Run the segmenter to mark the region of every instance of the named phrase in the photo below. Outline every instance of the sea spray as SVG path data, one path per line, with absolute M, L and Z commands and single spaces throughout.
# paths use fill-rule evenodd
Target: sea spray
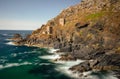
M 97 71 L 96 75 L 91 74 L 93 73 L 93 71 L 89 71 L 81 73 L 79 72 L 75 72 L 68 69 L 71 68 L 73 66 L 81 63 L 85 61 L 83 60 L 69 61 L 62 61 L 60 60 L 54 61 L 55 59 L 59 59 L 61 54 L 64 54 L 59 52 L 60 53 L 56 53 L 56 51 L 59 49 L 55 50 L 57 49 L 50 49 L 49 53 L 52 53 L 52 55 L 39 56 L 41 57 L 39 58 L 47 59 L 52 61 L 57 64 L 58 64 L 60 65 L 56 65 L 58 66 L 54 69 L 69 76 L 73 79 L 118 79 L 111 73 L 107 73 L 107 75 L 101 74 L 103 73 L 99 74 Z M 43 63 L 43 64 L 48 65 L 50 64 Z
M 4 44 L 11 45 L 16 45 L 12 42 L 8 42 Z
M 55 61 L 53 60 L 58 59 L 61 57 L 60 55 L 65 53 L 59 53 L 61 52 L 57 53 L 55 52 L 59 50 L 60 49 L 51 49 L 50 48 L 49 53 L 53 54 L 52 55 L 38 56 L 43 59 L 47 59 L 57 64 L 60 64 L 56 66 L 55 70 L 65 74 L 71 77 L 71 78 L 75 78 L 78 79 L 79 78 L 79 74 L 78 73 L 74 73 L 73 75 L 73 72 L 69 70 L 69 68 L 82 62 L 83 62 L 83 60 L 69 61 L 58 61 L 60 60 Z
M 79 64 L 80 63 L 84 61 L 78 60 L 74 61 L 58 61 L 54 63 L 58 63 L 62 65 L 60 65 L 55 69 L 73 78 L 79 79 L 79 73 L 74 73 L 70 70 L 68 69 L 75 65 Z
M 24 62 L 22 63 L 18 64 L 20 63 L 9 63 L 4 66 L 5 65 L 0 65 L 0 69 L 2 69 L 12 67 L 24 65 L 29 65 L 33 63 L 28 62 Z

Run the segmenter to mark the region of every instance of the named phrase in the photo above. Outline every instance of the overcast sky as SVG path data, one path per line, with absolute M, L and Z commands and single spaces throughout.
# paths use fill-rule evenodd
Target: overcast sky
M 60 13 L 60 11 L 72 5 L 74 5 L 80 2 L 80 0 L 0 0 L 0 30 L 33 30 L 39 28 L 41 25 L 46 23 L 46 22 Z

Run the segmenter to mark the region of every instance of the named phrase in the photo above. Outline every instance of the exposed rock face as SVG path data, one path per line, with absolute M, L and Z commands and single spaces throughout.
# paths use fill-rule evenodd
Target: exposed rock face
M 56 60 L 67 61 L 76 60 L 76 58 L 70 54 L 64 54 L 66 55 L 61 55 L 61 58 L 60 58 Z
M 74 6 L 72 6 L 64 10 L 57 16 L 51 20 L 47 22 L 47 24 L 40 26 L 42 27 L 32 32 L 33 33 L 26 38 L 17 42 L 17 43 L 22 44 L 37 45 L 41 47 L 52 47 L 56 48 L 61 49 L 62 52 L 68 52 L 71 54 L 70 55 L 61 57 L 61 60 L 74 60 L 78 59 L 93 60 L 84 62 L 83 63 L 73 67 L 70 69 L 73 70 L 83 72 L 83 71 L 94 70 L 94 69 L 99 70 L 118 70 L 120 66 L 120 0 L 82 0 L 80 3 Z M 61 18 L 65 18 L 63 19 L 61 21 Z M 50 28 L 47 27 L 49 26 Z
M 104 55 L 100 56 L 97 58 L 93 60 L 91 60 L 84 62 L 81 64 L 74 66 L 71 68 L 69 69 L 75 71 L 77 72 L 80 68 L 80 72 L 85 71 L 93 70 L 96 71 L 110 70 L 119 70 L 120 68 L 120 60 L 119 62 L 120 57 L 119 59 L 120 55 L 116 54 L 111 54 L 113 55 Z
M 21 35 L 19 34 L 14 34 L 13 38 L 10 38 L 13 40 L 17 42 L 23 39 Z

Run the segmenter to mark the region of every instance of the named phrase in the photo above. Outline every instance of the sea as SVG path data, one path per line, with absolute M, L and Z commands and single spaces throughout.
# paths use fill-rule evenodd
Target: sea
M 12 43 L 9 39 L 9 38 L 13 37 L 14 34 L 18 33 L 22 35 L 24 38 L 27 35 L 32 33 L 32 31 L 20 30 L 0 30 L 0 79 L 118 79 L 111 73 L 105 73 L 101 72 L 97 73 L 85 72 L 85 77 L 78 77 L 81 75 L 77 73 L 73 73 L 73 72 L 69 70 L 69 68 L 82 62 L 83 62 L 83 60 L 71 61 L 55 61 L 56 58 L 59 58 L 61 53 L 55 53 L 56 50 L 59 50 L 57 49 L 52 49 L 54 48 L 48 49 L 50 48 L 44 48 L 23 46 L 17 46 Z

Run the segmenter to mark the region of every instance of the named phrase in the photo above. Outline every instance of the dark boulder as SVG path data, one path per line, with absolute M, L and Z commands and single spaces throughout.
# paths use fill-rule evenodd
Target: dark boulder
M 75 72 L 81 72 L 90 71 L 91 70 L 90 66 L 89 61 L 84 61 L 86 62 L 81 63 L 70 68 L 69 69 Z

